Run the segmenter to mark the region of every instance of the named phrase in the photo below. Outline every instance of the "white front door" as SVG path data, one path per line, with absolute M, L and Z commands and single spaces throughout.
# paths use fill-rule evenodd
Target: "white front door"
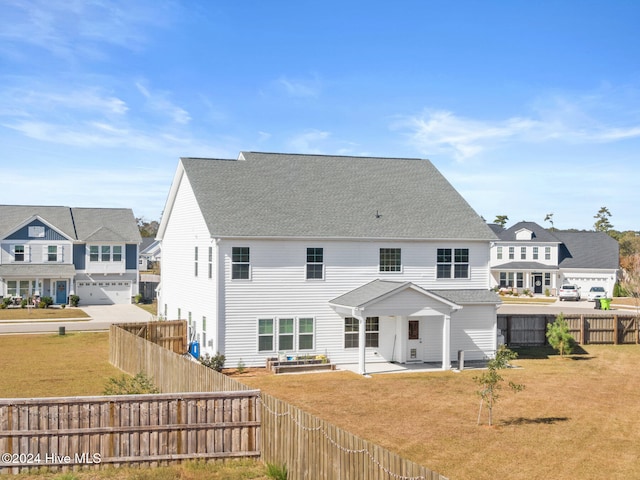
M 407 362 L 423 362 L 423 350 L 421 321 L 417 319 L 408 319 L 408 326 L 407 349 Z

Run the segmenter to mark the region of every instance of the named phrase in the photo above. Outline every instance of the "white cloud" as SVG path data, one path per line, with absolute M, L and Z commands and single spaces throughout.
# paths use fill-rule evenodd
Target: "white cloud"
M 151 92 L 142 82 L 136 82 L 136 86 L 146 99 L 147 100 L 147 104 L 151 110 L 169 116 L 173 122 L 180 124 L 187 124 L 190 122 L 191 118 L 188 112 L 182 108 L 173 104 L 167 97 L 170 95 L 166 92 Z
M 325 131 L 315 130 L 308 130 L 289 139 L 287 142 L 293 153 L 319 154 L 323 152 L 321 150 L 318 146 L 314 145 L 327 139 L 330 137 L 330 133 Z
M 490 121 L 461 117 L 449 111 L 427 111 L 420 115 L 404 117 L 392 125 L 392 129 L 407 131 L 410 143 L 422 153 L 428 155 L 439 153 L 451 154 L 457 161 L 463 161 L 479 155 L 486 150 L 495 149 L 510 143 L 530 144 L 557 141 L 569 143 L 603 143 L 640 137 L 640 125 L 616 126 L 595 120 L 578 105 L 556 100 L 556 109 L 538 109 L 538 118 L 515 117 L 494 121 Z
M 22 44 L 43 49 L 59 57 L 70 59 L 81 57 L 100 58 L 109 54 L 102 48 L 107 45 L 113 45 L 130 50 L 140 50 L 146 42 L 145 26 L 165 27 L 173 16 L 167 13 L 166 8 L 173 8 L 173 4 L 154 0 L 153 2 L 117 0 L 102 1 L 60 0 L 32 0 L 28 2 L 17 2 L 4 3 L 0 20 L 0 39 L 3 39 L 1 50 L 17 59 L 21 54 L 11 45 Z M 24 60 L 28 61 L 28 56 L 24 54 Z
M 315 97 L 319 95 L 321 90 L 320 81 L 316 78 L 308 80 L 296 79 L 290 79 L 283 76 L 278 79 L 275 83 L 279 88 L 284 90 L 289 96 L 302 98 L 307 97 Z

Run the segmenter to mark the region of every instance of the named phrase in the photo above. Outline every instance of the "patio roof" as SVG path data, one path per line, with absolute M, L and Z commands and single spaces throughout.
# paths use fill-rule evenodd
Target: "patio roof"
M 0 277 L 5 278 L 11 277 L 18 278 L 70 278 L 75 276 L 75 268 L 73 264 L 5 264 L 0 266 Z

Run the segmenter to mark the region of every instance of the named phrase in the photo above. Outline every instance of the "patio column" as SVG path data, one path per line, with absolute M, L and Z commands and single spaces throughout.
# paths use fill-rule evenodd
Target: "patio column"
M 442 360 L 442 370 L 451 370 L 450 355 L 450 315 L 444 315 L 443 322 L 443 331 Z
M 366 323 L 364 315 L 357 313 L 355 307 L 352 311 L 352 316 L 358 320 L 358 355 L 358 373 L 362 375 L 366 375 Z

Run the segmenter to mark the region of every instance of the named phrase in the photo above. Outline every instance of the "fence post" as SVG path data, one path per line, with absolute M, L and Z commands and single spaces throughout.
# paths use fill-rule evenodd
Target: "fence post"
M 614 326 L 613 324 L 614 345 L 618 345 L 619 343 L 619 337 L 618 339 L 619 334 L 618 321 L 618 317 L 615 313 L 613 317 Z
M 581 314 L 580 317 L 580 342 L 583 346 L 584 345 L 586 344 L 585 333 L 585 319 L 583 314 Z

